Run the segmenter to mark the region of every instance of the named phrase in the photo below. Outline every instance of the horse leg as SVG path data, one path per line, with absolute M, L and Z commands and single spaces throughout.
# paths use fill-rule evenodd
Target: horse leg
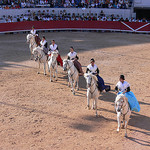
M 90 105 L 89 102 L 90 104 L 89 92 L 88 90 L 87 93 L 87 107 L 89 111 L 90 109 Z
M 79 89 L 79 83 L 78 85 L 79 81 L 79 75 L 77 78 L 76 84 L 77 82 L 77 92 Z
M 94 107 L 96 116 L 96 118 L 98 114 L 97 113 L 97 102 L 98 98 L 95 98 Z
M 50 82 L 52 82 L 52 70 L 50 66 Z
M 57 69 L 56 67 L 55 74 L 56 72 L 55 81 L 59 80 L 58 79 L 58 74 Z
M 44 75 L 46 75 L 46 64 L 44 62 Z
M 117 117 L 118 125 L 117 132 L 119 132 L 121 124 L 121 113 L 119 112 L 117 112 Z
M 39 64 L 38 71 L 37 73 L 40 74 L 40 61 L 38 59 L 38 66 Z
M 74 89 L 74 85 L 73 81 L 71 77 L 69 77 L 70 82 L 71 86 L 71 90 L 73 93 L 74 94 L 75 94 Z
M 127 137 L 127 128 L 128 120 L 126 120 L 125 123 L 125 137 Z

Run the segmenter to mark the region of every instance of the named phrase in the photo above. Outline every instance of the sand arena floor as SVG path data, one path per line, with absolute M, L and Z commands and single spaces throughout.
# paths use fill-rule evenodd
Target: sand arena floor
M 150 35 L 131 34 L 121 33 L 103 33 L 81 32 L 48 32 L 39 34 L 42 36 L 43 34 L 47 37 L 47 41 L 54 39 L 58 45 L 60 50 L 60 54 L 65 58 L 70 46 L 73 46 L 78 53 L 79 59 L 83 67 L 84 71 L 89 63 L 90 58 L 94 57 L 100 70 L 100 74 L 104 79 L 107 84 L 111 85 L 112 89 L 109 93 L 105 93 L 99 96 L 98 105 L 98 118 L 95 117 L 95 111 L 86 109 L 86 87 L 84 78 L 80 77 L 80 89 L 74 97 L 67 86 L 67 79 L 66 75 L 60 66 L 58 70 L 58 82 L 49 83 L 49 74 L 45 76 L 43 74 L 43 69 L 41 69 L 41 74 L 37 74 L 37 63 L 33 61 L 29 60 L 29 49 L 26 43 L 26 34 L 12 34 L 0 35 L 0 120 L 0 150 L 80 150 L 146 150 L 150 149 L 150 94 L 149 90 L 150 80 Z M 114 105 L 115 95 L 114 88 L 120 74 L 124 74 L 127 80 L 131 85 L 131 89 L 135 94 L 140 103 L 141 109 L 139 113 L 132 113 L 128 128 L 128 138 L 124 138 L 124 130 L 121 130 L 118 134 L 116 131 L 117 127 L 116 114 L 114 110 Z

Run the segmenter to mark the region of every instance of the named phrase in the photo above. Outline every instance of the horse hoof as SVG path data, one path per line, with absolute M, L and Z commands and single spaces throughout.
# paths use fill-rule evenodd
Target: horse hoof
M 120 128 L 125 129 L 124 125 Z
M 75 95 L 75 92 L 73 92 L 73 95 Z
M 46 75 L 45 73 L 44 75 Z
M 37 74 L 40 74 L 38 71 Z
M 54 81 L 59 81 L 57 79 Z
M 117 132 L 119 132 L 119 129 L 117 129 Z
M 127 137 L 127 133 L 125 133 L 125 137 Z
M 50 82 L 53 82 L 53 80 L 50 80 Z
M 87 106 L 87 109 L 90 110 L 90 108 L 91 107 Z

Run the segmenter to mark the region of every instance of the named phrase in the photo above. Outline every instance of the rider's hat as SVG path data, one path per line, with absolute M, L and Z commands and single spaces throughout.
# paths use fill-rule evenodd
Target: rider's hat
M 90 62 L 95 62 L 94 58 L 91 58 Z
M 120 75 L 120 79 L 126 80 L 125 79 L 124 75 Z

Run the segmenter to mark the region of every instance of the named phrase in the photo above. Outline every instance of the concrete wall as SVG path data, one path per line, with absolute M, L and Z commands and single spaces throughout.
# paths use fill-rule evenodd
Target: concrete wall
M 80 13 L 80 14 L 85 13 L 85 14 L 88 13 L 95 13 L 99 14 L 102 9 L 106 15 L 109 15 L 114 14 L 115 16 L 118 15 L 121 17 L 125 18 L 123 19 L 128 18 L 130 18 L 132 15 L 132 9 L 110 9 L 104 8 L 106 9 L 96 8 L 83 9 L 81 8 L 54 8 L 56 9 L 52 8 L 33 8 L 29 10 L 33 11 L 31 12 L 36 12 L 40 10 L 41 11 L 45 10 L 49 10 L 51 12 L 53 10 L 55 10 L 56 14 L 59 14 L 60 10 L 66 10 L 68 14 L 69 13 L 77 13 L 75 14 Z M 28 13 L 26 12 L 30 9 L 25 8 L 23 9 L 10 9 L 6 10 L 2 9 L 0 11 L 0 17 L 2 17 L 3 15 L 7 15 L 5 16 L 9 15 L 13 16 L 20 15 L 26 13 Z

